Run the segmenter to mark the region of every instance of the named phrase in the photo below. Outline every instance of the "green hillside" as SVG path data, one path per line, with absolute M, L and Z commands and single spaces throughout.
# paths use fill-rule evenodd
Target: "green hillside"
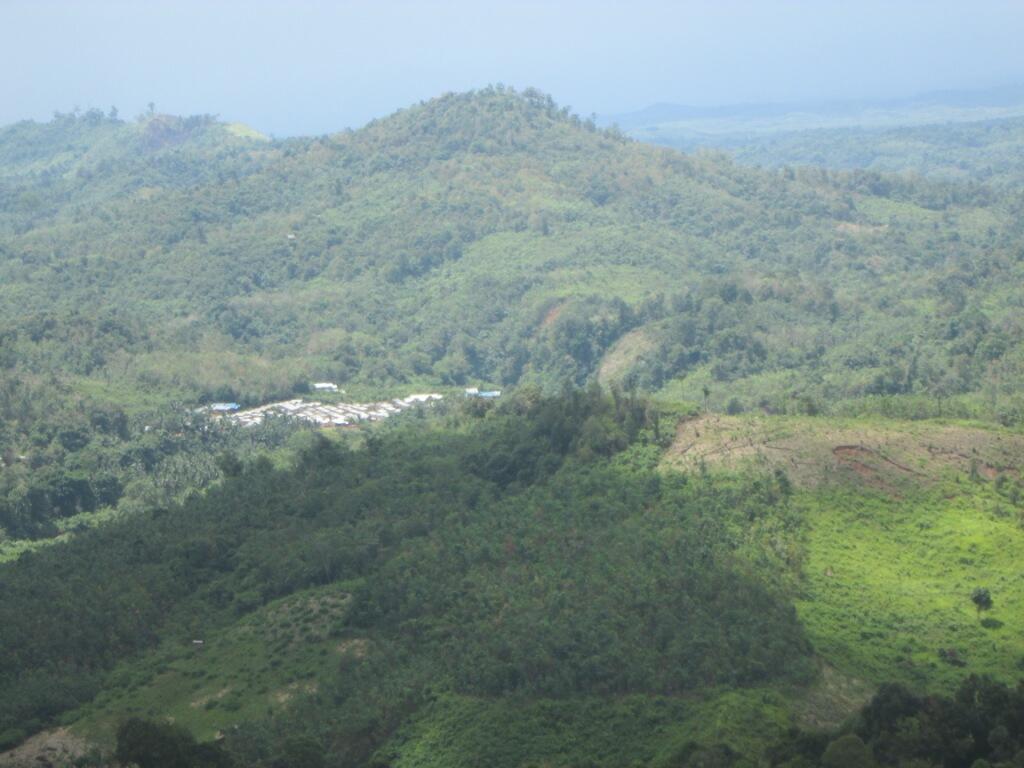
M 639 144 L 581 121 L 540 94 L 497 88 L 433 99 L 349 133 L 273 142 L 208 117 L 148 116 L 129 124 L 94 111 L 0 129 L 0 406 L 5 449 L 0 486 L 0 526 L 14 539 L 55 535 L 55 521 L 122 503 L 167 503 L 218 475 L 208 459 L 189 482 L 149 483 L 155 459 L 135 473 L 145 428 L 172 411 L 218 399 L 253 404 L 301 393 L 309 381 L 328 380 L 364 390 L 534 382 L 550 389 L 596 377 L 696 402 L 708 388 L 714 407 L 778 412 L 880 412 L 909 417 L 955 415 L 1019 424 L 1022 415 L 1020 198 L 1013 193 L 861 173 L 765 171 Z M 164 439 L 159 460 L 183 453 Z
M 940 660 L 938 649 L 955 650 L 956 661 L 966 661 L 973 672 L 1014 681 L 1024 662 L 1023 626 L 1015 627 L 1024 599 L 1016 564 L 1024 554 L 1021 469 L 1024 464 L 1024 435 L 973 423 L 945 421 L 897 422 L 877 419 L 789 418 L 710 416 L 682 423 L 662 463 L 674 470 L 738 475 L 783 473 L 795 486 L 794 501 L 803 524 L 800 567 L 803 580 L 796 606 L 817 650 L 839 670 L 860 678 L 897 680 L 921 688 L 955 685 L 963 667 Z M 1000 592 L 1002 598 L 983 623 L 969 597 L 976 586 Z
M 1018 680 L 1024 668 L 1024 477 L 1023 199 L 1013 187 L 857 171 L 749 167 L 721 155 L 687 155 L 600 130 L 536 92 L 499 88 L 445 95 L 350 132 L 280 141 L 210 118 L 149 114 L 130 124 L 96 111 L 0 128 L 0 766 L 55 764 L 264 768 L 482 766 L 941 766 L 1011 765 L 1024 743 Z M 251 428 L 212 418 L 202 405 L 309 397 L 313 381 L 337 382 L 339 403 L 439 390 L 442 402 L 371 426 L 320 429 L 281 417 Z M 464 396 L 464 387 L 500 387 L 497 400 Z
M 674 435 L 642 400 L 606 399 L 593 392 L 550 400 L 526 397 L 388 431 L 355 452 L 323 439 L 278 471 L 259 461 L 201 498 L 160 513 L 136 515 L 0 568 L 5 590 L 0 638 L 5 648 L 3 721 L 8 745 L 53 721 L 77 751 L 112 750 L 118 725 L 131 717 L 171 721 L 203 740 L 218 738 L 241 765 L 272 765 L 303 739 L 334 765 L 706 765 L 753 765 L 797 726 L 813 732 L 840 726 L 883 684 L 894 680 L 922 694 L 950 694 L 972 673 L 1013 684 L 1023 657 L 1019 563 L 1024 551 L 1020 433 L 965 423 L 777 417 L 684 417 Z M 971 598 L 977 588 L 989 590 L 992 606 L 982 612 Z
M 0 242 L 7 365 L 60 372 L 142 389 L 259 398 L 311 375 L 379 383 L 424 378 L 449 382 L 584 379 L 619 338 L 637 326 L 681 323 L 702 349 L 701 360 L 672 360 L 669 369 L 644 375 L 665 379 L 706 363 L 719 363 L 718 380 L 731 382 L 770 369 L 795 370 L 816 379 L 839 365 L 855 372 L 852 383 L 820 382 L 826 397 L 860 395 L 905 354 L 831 360 L 818 348 L 872 346 L 896 319 L 921 342 L 920 380 L 899 383 L 915 390 L 931 384 L 924 364 L 945 368 L 990 338 L 981 366 L 1016 352 L 1009 282 L 1019 277 L 1017 199 L 980 191 L 854 174 L 768 173 L 633 143 L 580 122 L 539 95 L 492 90 L 439 98 L 349 133 L 277 143 L 247 139 L 207 119 L 155 117 L 133 125 L 88 116 L 10 127 L 0 137 L 1 155 L 16 158 L 3 166 Z M 783 353 L 772 346 L 781 326 L 804 328 Z M 969 364 L 954 391 L 972 391 L 981 383 Z
M 442 430 L 406 427 L 353 453 L 325 440 L 304 454 L 293 469 L 274 472 L 263 461 L 186 506 L 117 521 L 3 567 L 5 589 L 2 622 L 5 742 L 14 742 L 49 719 L 100 696 L 69 720 L 82 719 L 83 733 L 110 742 L 113 724 L 126 715 L 173 716 L 202 735 L 306 693 L 328 697 L 305 725 L 319 739 L 335 732 L 333 748 L 359 762 L 384 745 L 392 731 L 439 693 L 523 701 L 646 694 L 676 696 L 709 689 L 804 683 L 815 676 L 811 650 L 777 575 L 739 556 L 733 536 L 741 521 L 776 508 L 785 515 L 785 499 L 773 483 L 745 482 L 709 485 L 659 476 L 650 462 L 642 401 L 610 401 L 593 392 L 554 400 L 517 400 Z M 117 661 L 135 656 L 142 661 L 124 667 Z M 341 581 L 304 596 L 300 591 Z M 273 728 L 259 732 L 273 744 Z

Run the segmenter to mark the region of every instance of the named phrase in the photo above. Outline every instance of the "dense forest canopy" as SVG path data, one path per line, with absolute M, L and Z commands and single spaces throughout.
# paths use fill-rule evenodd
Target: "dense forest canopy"
M 1005 380 L 1020 370 L 1017 282 L 1020 278 L 1020 194 L 855 172 L 744 169 L 722 156 L 691 157 L 629 141 L 585 123 L 540 94 L 496 89 L 437 98 L 349 133 L 272 142 L 208 118 L 149 117 L 126 124 L 96 111 L 7 127 L 0 135 L 0 282 L 5 326 L 4 367 L 89 378 L 129 387 L 259 399 L 306 377 L 398 382 L 425 378 L 446 383 L 585 380 L 629 331 L 654 353 L 626 350 L 624 375 L 651 389 L 700 369 L 736 392 L 769 370 L 797 372 L 802 392 L 821 401 L 875 394 L 978 391 L 983 373 L 994 366 Z

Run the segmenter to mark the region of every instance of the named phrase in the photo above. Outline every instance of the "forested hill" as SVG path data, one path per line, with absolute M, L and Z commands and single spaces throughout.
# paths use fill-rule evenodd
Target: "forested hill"
M 677 382 L 690 394 L 709 384 L 716 397 L 738 397 L 744 404 L 810 402 L 817 408 L 870 395 L 948 397 L 980 390 L 980 372 L 997 368 L 1008 383 L 1019 369 L 1020 196 L 965 186 L 928 184 L 866 173 L 765 171 L 738 166 L 723 157 L 691 156 L 630 141 L 582 121 L 539 93 L 492 89 L 434 99 L 348 133 L 272 142 L 250 130 L 210 119 L 151 115 L 127 124 L 97 111 L 8 127 L 0 133 L 0 280 L 4 369 L 98 382 L 96 388 L 256 400 L 313 376 L 361 382 L 580 382 L 595 374 L 655 389 Z M 1012 388 L 1007 385 L 987 407 L 1013 419 Z
M 806 766 L 881 765 L 1006 766 L 1024 740 L 1017 681 L 1024 657 L 1024 481 L 1021 474 L 1024 414 L 1024 197 L 1018 190 L 849 171 L 763 169 L 634 142 L 579 119 L 540 93 L 495 88 L 431 100 L 349 133 L 280 141 L 210 118 L 150 114 L 129 123 L 95 110 L 0 130 L 0 546 L 0 706 L 0 766 L 50 763 L 291 768 L 391 766 Z M 380 424 L 320 431 L 283 416 L 249 428 L 213 420 L 202 404 L 299 396 L 324 379 L 341 386 L 323 399 L 394 397 L 384 390 L 445 391 L 441 402 Z M 462 397 L 459 386 L 510 385 L 500 399 Z

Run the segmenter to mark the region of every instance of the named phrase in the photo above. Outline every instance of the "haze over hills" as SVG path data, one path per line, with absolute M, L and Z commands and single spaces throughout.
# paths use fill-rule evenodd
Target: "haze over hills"
M 1024 119 L 1024 91 L 1018 86 L 984 91 L 938 92 L 902 100 L 769 105 L 743 105 L 706 109 L 660 104 L 635 113 L 601 119 L 601 124 L 617 124 L 634 138 L 691 152 L 706 149 L 727 151 L 738 162 L 766 167 L 805 166 L 911 173 L 943 181 L 974 181 L 1000 185 L 1018 185 L 1024 177 L 1020 164 Z
M 280 141 L 210 118 L 150 114 L 130 123 L 96 110 L 0 128 L 0 541 L 11 561 L 0 566 L 0 742 L 12 761 L 140 762 L 159 747 L 196 766 L 838 765 L 826 753 L 872 748 L 883 765 L 956 751 L 955 767 L 1016 754 L 1024 726 L 1009 718 L 1023 645 L 1021 426 L 1024 422 L 1024 220 L 1019 187 L 847 169 L 750 167 L 722 155 L 651 146 L 576 117 L 539 92 L 494 88 L 433 98 L 353 131 Z M 308 394 L 310 381 L 336 381 L 344 398 L 438 389 L 446 400 L 375 428 L 320 431 L 282 418 L 245 430 L 200 410 L 214 399 L 250 404 Z M 495 402 L 462 396 L 465 388 L 491 384 L 505 391 Z M 974 129 L 955 126 L 940 140 L 969 150 Z
M 702 140 L 712 146 L 717 141 L 736 141 L 742 136 L 753 136 L 788 131 L 827 128 L 886 128 L 941 123 L 967 122 L 1024 116 L 1024 85 L 1010 85 L 987 90 L 937 91 L 900 99 L 817 101 L 790 103 L 738 104 L 704 107 L 665 103 L 654 104 L 638 111 L 600 117 L 598 123 L 604 126 L 616 125 L 634 137 L 659 143 L 680 146 Z

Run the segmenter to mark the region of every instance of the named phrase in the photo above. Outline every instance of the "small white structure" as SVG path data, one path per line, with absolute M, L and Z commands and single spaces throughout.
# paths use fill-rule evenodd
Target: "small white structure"
M 338 386 L 331 382 L 315 382 L 313 385 L 314 390 L 318 392 L 338 392 Z
M 465 397 L 471 397 L 489 399 L 497 398 L 501 396 L 501 391 L 499 390 L 481 391 L 478 387 L 465 388 Z

